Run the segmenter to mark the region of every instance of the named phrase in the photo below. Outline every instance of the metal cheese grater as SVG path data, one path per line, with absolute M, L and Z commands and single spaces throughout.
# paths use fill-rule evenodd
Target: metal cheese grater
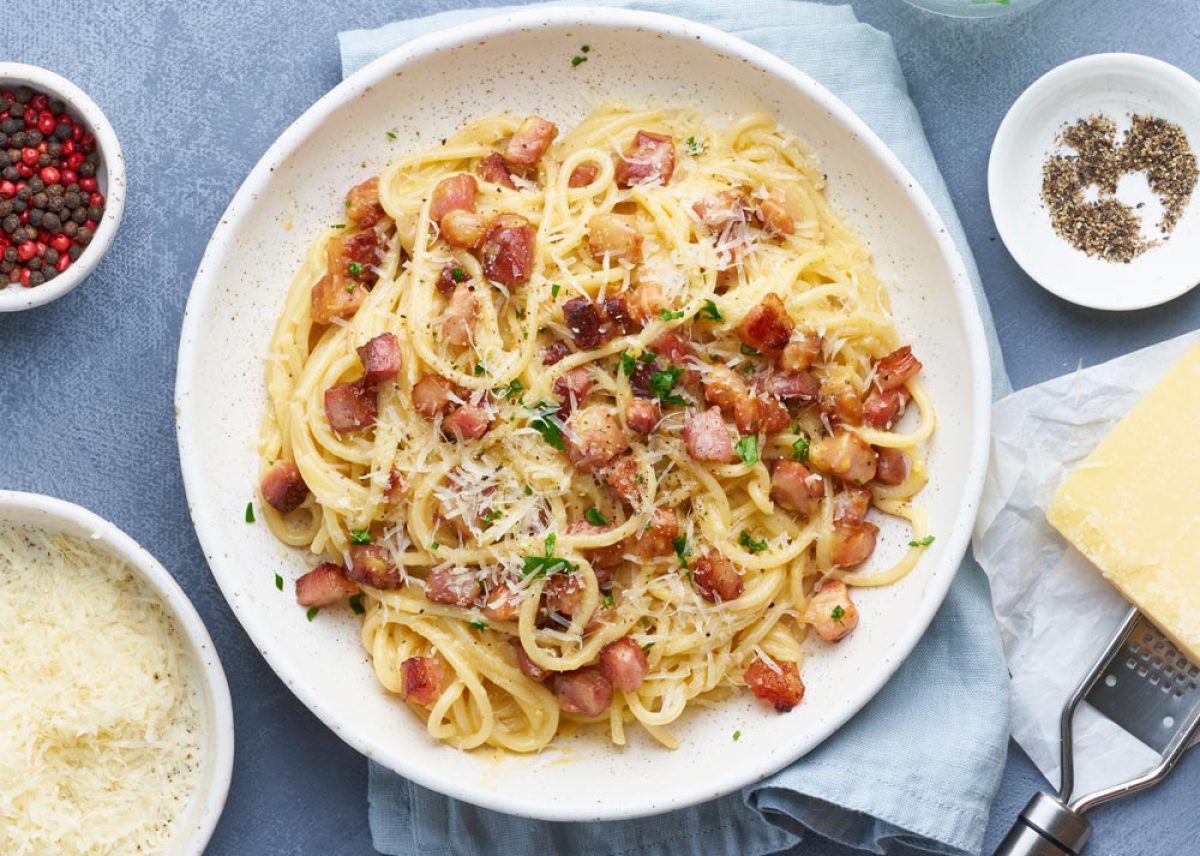
M 1107 647 L 1064 706 L 1061 719 L 1061 786 L 1057 796 L 1039 792 L 1027 805 L 994 856 L 1075 856 L 1082 852 L 1092 829 L 1082 813 L 1101 803 L 1149 787 L 1164 778 L 1188 748 L 1200 740 L 1200 667 L 1190 662 L 1146 617 L 1133 608 Z M 1134 779 L 1078 798 L 1073 795 L 1073 718 L 1079 703 L 1083 699 L 1113 722 L 1160 754 L 1160 763 Z

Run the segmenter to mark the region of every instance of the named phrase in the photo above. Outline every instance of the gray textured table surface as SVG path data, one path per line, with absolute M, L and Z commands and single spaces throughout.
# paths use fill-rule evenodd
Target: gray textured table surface
M 4 58 L 46 65 L 78 81 L 107 110 L 126 149 L 130 191 L 122 232 L 97 273 L 80 289 L 50 307 L 0 318 L 0 486 L 52 494 L 84 504 L 123 527 L 170 568 L 196 604 L 218 645 L 233 693 L 238 742 L 233 788 L 210 854 L 365 854 L 373 852 L 366 823 L 366 763 L 307 712 L 276 678 L 240 628 L 211 579 L 187 518 L 174 440 L 172 398 L 177 337 L 189 286 L 211 228 L 250 167 L 283 128 L 340 79 L 335 33 L 469 2 L 319 2 L 304 0 L 228 3 L 41 0 L 10 33 Z M 987 205 L 985 174 L 989 143 L 1006 109 L 1025 86 L 1049 68 L 1078 55 L 1114 50 L 1150 53 L 1200 75 L 1200 5 L 1188 0 L 1052 0 L 1024 15 L 992 21 L 958 21 L 931 16 L 892 0 L 853 0 L 860 17 L 893 35 L 911 89 L 981 268 L 1014 384 L 1021 387 L 1197 327 L 1200 290 L 1161 308 L 1116 316 L 1071 307 L 1038 288 L 1022 274 L 996 237 Z M 1093 853 L 1118 856 L 1200 853 L 1200 823 L 1191 809 L 1200 780 L 1200 763 L 1192 757 L 1159 789 L 1096 811 Z M 1013 748 L 988 833 L 992 846 L 1042 779 L 1022 753 Z M 813 841 L 795 851 L 816 856 L 847 856 L 844 848 Z

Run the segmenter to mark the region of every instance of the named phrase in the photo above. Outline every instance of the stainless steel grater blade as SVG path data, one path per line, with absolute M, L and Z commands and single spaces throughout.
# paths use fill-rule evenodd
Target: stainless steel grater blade
M 1167 775 L 1188 748 L 1200 741 L 1200 667 L 1190 661 L 1139 611 L 1132 608 L 1110 642 L 1064 706 L 1061 721 L 1061 783 L 1059 795 L 1037 794 L 1023 811 L 994 856 L 1078 856 L 1090 837 L 1090 825 L 1082 813 L 1101 803 L 1149 787 Z M 1134 779 L 1079 797 L 1074 797 L 1073 718 L 1080 701 L 1085 699 L 1100 713 L 1160 754 L 1160 762 Z

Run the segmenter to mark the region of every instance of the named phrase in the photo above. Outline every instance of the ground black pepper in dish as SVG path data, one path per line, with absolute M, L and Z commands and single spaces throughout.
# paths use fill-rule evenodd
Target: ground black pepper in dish
M 1116 122 L 1108 116 L 1094 115 L 1065 126 L 1055 142 L 1075 152 L 1051 154 L 1043 166 L 1042 200 L 1049 210 L 1054 230 L 1074 247 L 1087 254 L 1110 261 L 1127 262 L 1161 242 L 1145 238 L 1138 210 L 1116 198 L 1118 182 L 1125 175 L 1144 171 L 1151 190 L 1163 201 L 1163 215 L 1156 227 L 1164 240 L 1169 236 L 1182 215 L 1198 182 L 1197 160 L 1181 127 L 1157 116 L 1133 115 L 1123 140 L 1118 143 Z M 1087 190 L 1094 186 L 1097 191 L 1096 199 L 1087 200 Z

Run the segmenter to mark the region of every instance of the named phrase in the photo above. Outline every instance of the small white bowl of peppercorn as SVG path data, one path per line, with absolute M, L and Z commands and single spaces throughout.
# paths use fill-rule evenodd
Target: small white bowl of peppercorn
M 115 132 L 100 108 L 77 86 L 54 72 L 27 64 L 0 62 L 0 312 L 19 311 L 48 303 L 71 291 L 93 271 L 112 244 L 124 211 L 125 173 L 123 154 Z

